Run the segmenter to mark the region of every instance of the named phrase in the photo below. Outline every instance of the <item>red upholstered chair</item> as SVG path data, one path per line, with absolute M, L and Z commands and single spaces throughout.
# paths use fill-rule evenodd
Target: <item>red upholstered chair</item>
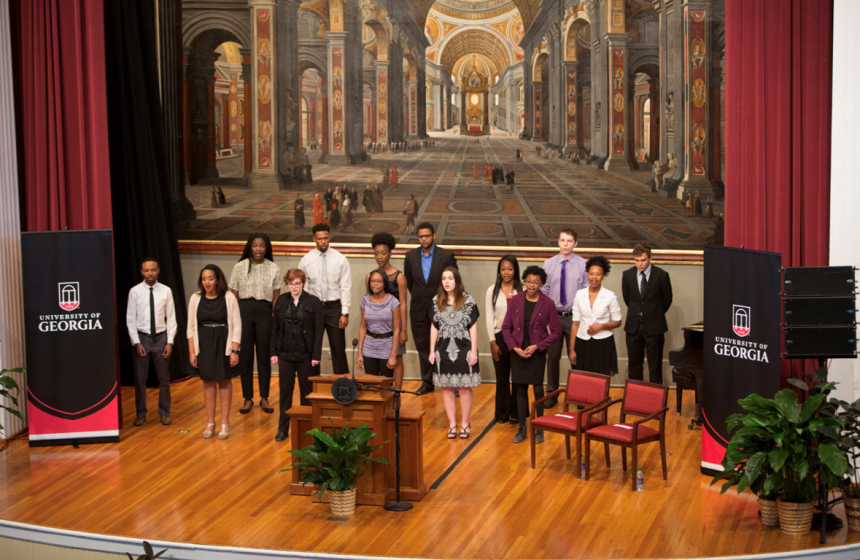
M 636 380 L 627 380 L 623 399 L 615 399 L 590 410 L 588 416 L 605 413 L 608 408 L 618 403 L 622 403 L 619 424 L 604 424 L 586 429 L 584 437 L 585 441 L 585 479 L 588 480 L 590 472 L 590 442 L 593 441 L 622 446 L 622 469 L 627 470 L 626 448 L 632 448 L 632 469 L 635 475 L 631 477 L 631 488 L 636 491 L 636 473 L 638 462 L 638 445 L 659 441 L 661 452 L 663 480 L 667 480 L 666 450 L 665 441 L 665 415 L 667 410 L 668 387 L 662 385 Z M 659 420 L 659 426 L 657 430 L 641 424 L 654 419 Z M 642 417 L 632 423 L 626 422 L 627 415 Z M 609 456 L 607 452 L 606 457 L 607 468 L 609 465 Z
M 529 430 L 531 453 L 531 467 L 535 469 L 535 429 L 565 434 L 566 454 L 567 460 L 571 459 L 570 438 L 573 434 L 576 438 L 576 458 L 581 456 L 582 432 L 590 427 L 606 423 L 606 412 L 593 418 L 586 413 L 595 407 L 609 402 L 610 376 L 575 370 L 570 370 L 566 388 L 560 388 L 532 404 L 530 417 Z M 565 391 L 562 413 L 536 417 L 537 405 Z M 569 412 L 570 405 L 574 405 L 574 410 Z M 584 406 L 578 411 L 575 406 Z M 608 458 L 608 444 L 605 447 Z

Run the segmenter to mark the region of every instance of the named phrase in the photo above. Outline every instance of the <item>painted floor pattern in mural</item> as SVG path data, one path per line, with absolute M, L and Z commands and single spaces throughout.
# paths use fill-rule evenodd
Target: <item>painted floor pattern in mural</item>
M 650 192 L 647 172 L 609 172 L 564 160 L 536 157 L 534 144 L 503 133 L 477 140 L 448 133 L 432 135 L 436 146 L 413 152 L 372 154 L 372 159 L 358 166 L 341 167 L 317 164 L 313 167 L 314 182 L 292 191 L 276 191 L 223 186 L 227 204 L 220 208 L 211 208 L 209 183 L 187 189 L 198 216 L 179 233 L 182 240 L 244 240 L 253 232 L 266 232 L 273 241 L 311 241 L 313 195 L 339 185 L 355 186 L 361 197 L 366 184 L 381 186 L 382 165 L 398 168 L 399 184 L 383 190 L 384 212 L 367 214 L 361 202 L 353 223 L 347 227 L 339 226 L 331 233 L 334 242 L 367 242 L 375 232 L 392 232 L 399 243 L 417 243 L 414 234 L 405 234 L 405 203 L 411 193 L 420 204 L 416 223 L 427 220 L 437 226 L 437 243 L 451 245 L 516 246 L 555 246 L 559 229 L 571 226 L 577 230 L 580 247 L 629 248 L 644 241 L 659 249 L 699 249 L 714 230 L 714 219 L 700 214 L 686 217 L 683 202 Z M 513 190 L 483 178 L 485 161 L 516 172 L 516 184 Z M 305 228 L 295 227 L 293 204 L 297 193 L 305 200 Z M 240 171 L 242 157 L 218 162 L 223 176 Z M 524 161 L 517 162 L 514 154 L 517 147 L 524 147 Z M 723 200 L 714 203 L 715 216 L 723 212 Z M 473 165 L 478 163 L 480 180 L 474 180 Z M 312 152 L 312 162 L 320 157 Z

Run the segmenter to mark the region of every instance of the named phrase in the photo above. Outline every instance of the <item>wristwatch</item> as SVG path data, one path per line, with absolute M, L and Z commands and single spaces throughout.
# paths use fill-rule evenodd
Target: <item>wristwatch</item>
M 342 313 L 342 316 L 348 318 L 349 316 L 349 314 L 347 313 Z
M 240 351 L 241 350 L 232 350 L 231 352 L 234 354 L 239 355 Z

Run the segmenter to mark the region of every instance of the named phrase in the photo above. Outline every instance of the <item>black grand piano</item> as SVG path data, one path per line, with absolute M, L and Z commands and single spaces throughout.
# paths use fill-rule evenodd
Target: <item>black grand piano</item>
M 669 352 L 669 363 L 673 366 L 672 373 L 673 380 L 676 385 L 676 400 L 677 414 L 681 412 L 683 390 L 694 390 L 696 397 L 696 413 L 687 429 L 693 429 L 694 425 L 702 426 L 701 404 L 700 406 L 703 390 L 703 321 L 682 328 L 684 335 L 684 347 Z

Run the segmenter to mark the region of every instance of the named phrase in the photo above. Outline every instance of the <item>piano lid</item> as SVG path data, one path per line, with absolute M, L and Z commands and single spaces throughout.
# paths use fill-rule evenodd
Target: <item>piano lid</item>
M 695 323 L 682 328 L 682 330 L 688 331 L 692 331 L 703 332 L 704 327 L 703 325 L 703 321 L 702 321 Z

